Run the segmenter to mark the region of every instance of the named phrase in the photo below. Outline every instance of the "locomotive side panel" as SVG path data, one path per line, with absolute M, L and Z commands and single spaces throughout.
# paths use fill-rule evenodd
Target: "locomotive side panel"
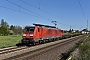
M 52 32 L 54 31 L 52 29 L 44 28 L 43 27 L 42 34 L 42 39 L 48 39 L 52 37 L 53 36 Z
M 62 36 L 62 32 L 58 29 L 53 29 L 43 28 L 42 34 L 42 38 L 45 39 L 50 39 L 60 37 Z
M 37 42 L 40 40 L 41 40 L 42 36 L 42 28 L 40 27 L 35 27 L 34 36 L 34 41 Z

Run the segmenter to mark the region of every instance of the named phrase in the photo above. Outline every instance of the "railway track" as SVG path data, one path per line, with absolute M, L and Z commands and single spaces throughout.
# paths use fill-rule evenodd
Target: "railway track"
M 55 48 L 58 48 L 58 47 L 66 44 L 82 37 L 84 37 L 81 35 L 81 36 L 72 37 L 73 38 L 63 39 L 63 40 L 55 41 L 55 42 L 46 43 L 46 44 L 38 45 L 33 47 L 29 47 L 28 48 L 24 46 L 24 47 L 15 47 L 15 48 L 6 49 L 5 52 L 2 52 L 2 51 L 4 51 L 4 50 L 0 50 L 0 52 L 2 52 L 2 53 L 0 53 L 1 54 L 4 56 L 4 54 L 6 54 L 6 53 L 11 53 L 12 52 L 14 53 L 14 51 L 17 51 L 18 50 L 19 51 L 19 54 L 12 56 L 12 57 L 9 56 L 9 57 L 5 58 L 3 57 L 2 59 L 5 59 L 5 60 L 13 60 L 14 59 L 14 60 L 22 60 L 22 59 L 27 59 L 28 60 L 30 59 L 30 60 L 35 60 L 34 58 L 35 58 L 36 56 L 38 56 L 38 55 L 42 55 L 48 51 L 55 49 Z M 21 51 L 21 54 L 20 54 L 20 51 Z M 7 55 L 10 55 L 10 54 L 7 54 Z M 36 60 L 39 60 L 39 59 L 36 59 Z M 27 50 L 29 50 L 28 52 Z M 22 52 L 24 52 L 23 54 Z M 21 51 L 22 50 L 22 51 Z M 26 52 L 25 51 L 26 51 Z M 18 52 L 17 53 L 18 53 Z M 12 55 L 12 54 L 11 54 Z M 40 57 L 39 58 L 40 58 Z
M 25 49 L 29 47 L 25 46 L 19 46 L 21 47 L 13 46 L 15 47 L 3 48 L 5 49 L 0 49 L 0 54 L 3 54 L 13 52 L 19 50 Z
M 19 50 L 26 49 L 28 47 L 24 46 L 19 47 L 15 46 L 15 47 L 6 48 L 2 49 L 0 49 L 0 54 L 4 54 L 12 52 Z

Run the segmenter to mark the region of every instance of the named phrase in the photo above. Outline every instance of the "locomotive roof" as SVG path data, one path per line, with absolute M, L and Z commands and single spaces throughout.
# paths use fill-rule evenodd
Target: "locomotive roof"
M 40 24 L 34 24 L 32 25 L 44 27 L 53 28 L 57 28 L 54 26 L 52 26 Z
M 45 28 L 52 29 L 57 29 L 59 28 L 47 26 L 43 26 L 41 25 L 40 27 Z M 26 26 L 23 28 L 31 28 L 29 27 L 33 28 L 36 27 L 34 26 Z M 38 26 L 39 27 L 37 24 L 36 26 Z
M 36 27 L 34 26 L 25 26 L 25 28 L 28 27 Z

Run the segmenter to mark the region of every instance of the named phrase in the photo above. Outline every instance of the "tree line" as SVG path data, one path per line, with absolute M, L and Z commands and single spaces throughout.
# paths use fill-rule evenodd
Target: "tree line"
M 3 20 L 5 19 L 1 19 L 0 28 L 0 35 L 4 36 L 7 35 L 17 34 L 21 34 L 22 32 L 22 27 L 20 26 L 9 25 L 6 21 Z

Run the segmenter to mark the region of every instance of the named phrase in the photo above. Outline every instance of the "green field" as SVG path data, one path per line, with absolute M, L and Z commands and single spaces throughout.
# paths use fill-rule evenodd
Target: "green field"
M 0 48 L 2 48 L 14 46 L 21 41 L 22 37 L 22 35 L 12 35 L 8 36 L 0 36 Z

